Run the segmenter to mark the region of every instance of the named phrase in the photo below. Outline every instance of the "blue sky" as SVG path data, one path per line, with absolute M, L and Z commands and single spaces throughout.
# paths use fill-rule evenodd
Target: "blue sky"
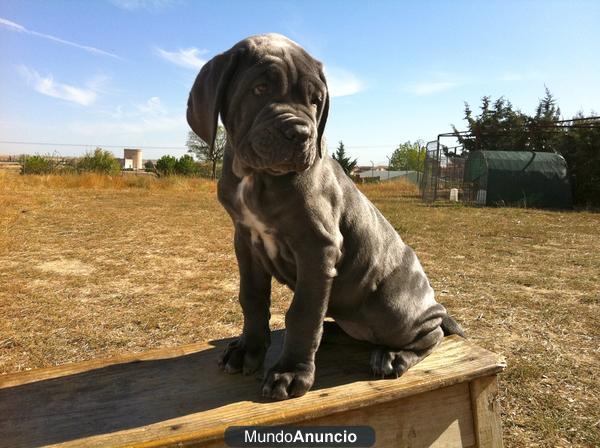
M 505 96 L 526 113 L 532 113 L 546 85 L 554 95 L 567 119 L 579 111 L 600 113 L 600 1 L 411 1 L 206 1 L 179 0 L 1 1 L 0 11 L 0 140 L 86 144 L 80 147 L 0 144 L 0 153 L 42 153 L 79 154 L 98 145 L 165 147 L 172 149 L 144 149 L 144 158 L 183 154 L 188 127 L 184 117 L 188 92 L 202 63 L 249 35 L 276 31 L 294 39 L 325 64 L 333 98 L 326 132 L 331 152 L 342 139 L 350 153 L 363 164 L 383 163 L 397 145 L 407 140 L 433 140 L 438 133 L 450 131 L 452 123 L 463 129 L 464 100 L 476 107 L 483 95 Z M 120 157 L 122 150 L 109 148 Z

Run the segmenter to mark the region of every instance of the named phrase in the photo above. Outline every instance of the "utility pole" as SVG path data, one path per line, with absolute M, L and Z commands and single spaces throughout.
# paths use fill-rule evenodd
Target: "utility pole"
M 387 178 L 389 181 L 390 177 L 390 172 L 391 158 L 388 156 L 385 157 L 388 159 L 387 174 Z

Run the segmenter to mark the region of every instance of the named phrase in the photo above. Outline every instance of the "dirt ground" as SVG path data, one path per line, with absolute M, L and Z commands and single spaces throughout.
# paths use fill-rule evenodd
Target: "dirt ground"
M 232 225 L 216 200 L 215 185 L 209 181 L 176 179 L 30 176 L 0 174 L 0 374 L 76 361 L 236 335 L 241 329 L 241 314 L 237 299 L 237 270 L 232 245 Z M 428 206 L 408 196 L 399 184 L 363 186 L 363 191 L 378 206 L 408 244 L 415 249 L 440 300 L 460 322 L 475 343 L 506 356 L 508 367 L 500 381 L 505 447 L 600 446 L 600 327 L 598 323 L 600 299 L 600 214 L 588 212 L 545 211 L 509 208 L 479 208 L 447 204 Z M 291 293 L 279 285 L 273 293 L 273 328 L 281 328 Z

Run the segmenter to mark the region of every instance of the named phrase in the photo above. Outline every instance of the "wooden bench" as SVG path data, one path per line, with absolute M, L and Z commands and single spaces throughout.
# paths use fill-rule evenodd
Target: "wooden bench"
M 0 376 L 0 446 L 15 447 L 43 446 L 57 444 L 67 447 L 130 446 L 146 447 L 165 446 L 224 446 L 223 438 L 226 427 L 244 425 L 369 425 L 376 429 L 376 447 L 422 447 L 426 446 L 463 447 L 502 447 L 496 376 L 506 365 L 501 357 L 456 336 L 448 337 L 434 353 L 399 379 L 373 379 L 368 365 L 369 347 L 345 337 L 334 323 L 327 323 L 325 334 L 317 359 L 317 377 L 314 387 L 306 396 L 281 402 L 270 402 L 260 398 L 259 378 L 223 374 L 217 367 L 217 358 L 229 340 L 195 344 L 108 359 L 85 362 Z M 281 346 L 282 331 L 274 331 L 269 363 Z

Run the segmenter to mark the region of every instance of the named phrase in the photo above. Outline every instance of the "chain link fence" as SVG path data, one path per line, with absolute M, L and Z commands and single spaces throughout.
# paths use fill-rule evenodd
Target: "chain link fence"
M 421 197 L 423 201 L 432 203 L 438 200 L 445 200 L 458 201 L 470 203 L 477 201 L 476 193 L 479 188 L 474 182 L 469 182 L 465 181 L 465 169 L 467 169 L 467 155 L 463 150 L 462 146 L 448 147 L 436 140 L 427 143 L 425 155 L 424 170 L 420 185 Z

